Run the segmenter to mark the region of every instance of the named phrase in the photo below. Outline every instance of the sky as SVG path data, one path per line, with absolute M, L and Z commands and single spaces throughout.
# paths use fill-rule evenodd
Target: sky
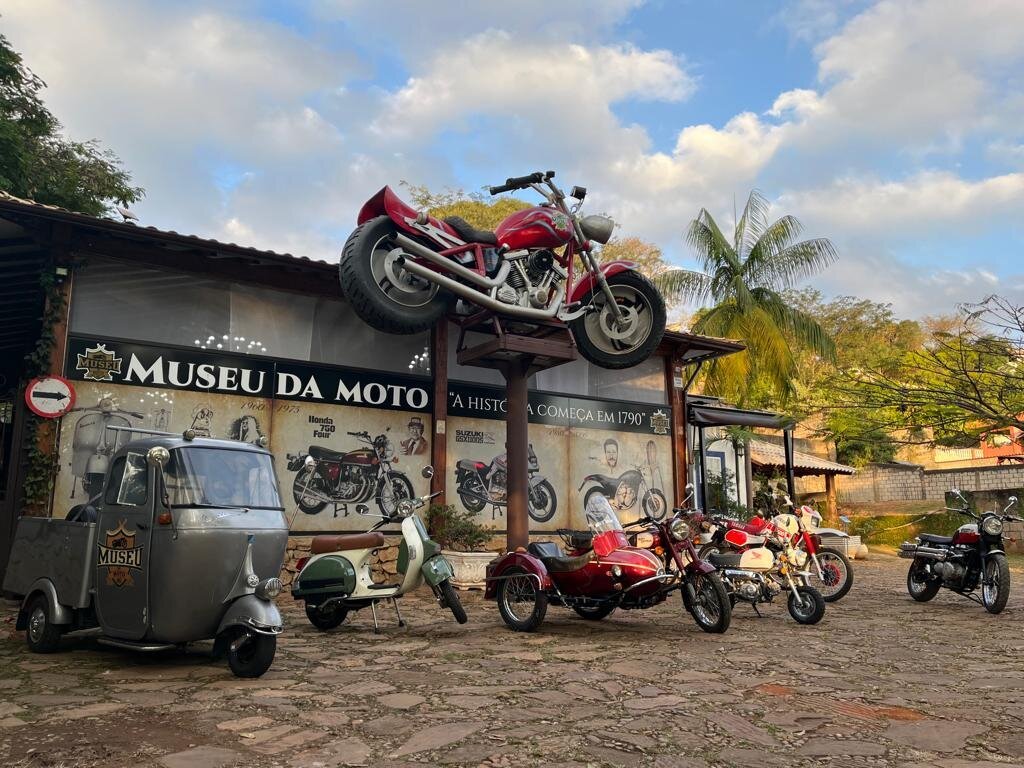
M 1024 302 L 1024 6 L 1022 0 L 777 0 L 517 0 L 300 0 L 288 3 L 265 0 L 0 0 L 0 30 L 48 85 L 44 99 L 74 139 L 96 139 L 117 153 L 147 196 L 133 210 L 148 225 L 335 262 L 362 203 L 384 185 L 413 184 L 478 191 L 509 176 L 554 168 L 565 188 L 577 183 L 589 189 L 585 210 L 613 215 L 620 235 L 653 241 L 677 267 L 695 267 L 683 233 L 703 206 L 726 228 L 753 188 L 771 200 L 773 215 L 794 214 L 807 235 L 832 238 L 839 261 L 809 283 L 829 296 L 852 295 L 890 303 L 901 317 L 936 315 L 996 292 Z

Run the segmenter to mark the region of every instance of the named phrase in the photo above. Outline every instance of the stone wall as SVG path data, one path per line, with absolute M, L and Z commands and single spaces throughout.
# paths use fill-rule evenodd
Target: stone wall
M 840 502 L 853 503 L 928 500 L 942 501 L 947 491 L 953 488 L 974 492 L 1014 489 L 1024 487 L 1024 466 L 1011 465 L 965 469 L 939 470 L 926 470 L 916 465 L 872 465 L 859 470 L 854 476 L 837 476 L 837 494 Z

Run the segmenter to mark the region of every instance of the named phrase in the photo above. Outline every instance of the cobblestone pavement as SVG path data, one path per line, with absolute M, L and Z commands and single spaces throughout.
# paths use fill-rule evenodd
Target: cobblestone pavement
M 211 768 L 218 766 L 461 765 L 609 765 L 677 767 L 805 765 L 880 766 L 926 765 L 947 768 L 1024 765 L 1024 574 L 1016 571 L 1017 590 L 1002 616 L 988 616 L 981 607 L 945 592 L 928 605 L 912 603 L 904 587 L 905 560 L 876 556 L 856 563 L 856 586 L 816 627 L 797 626 L 781 603 L 765 607 L 763 619 L 741 606 L 727 635 L 706 635 L 682 612 L 678 598 L 653 610 L 614 614 L 600 623 L 588 622 L 563 609 L 551 608 L 540 633 L 525 635 L 506 630 L 493 604 L 463 592 L 471 622 L 461 627 L 422 594 L 405 599 L 403 612 L 411 627 L 397 629 L 392 611 L 384 611 L 386 631 L 375 636 L 368 610 L 328 634 L 313 629 L 289 599 L 283 601 L 287 624 L 273 669 L 260 680 L 242 681 L 199 652 L 142 656 L 105 648 L 91 639 L 65 639 L 61 652 L 47 657 L 28 653 L 20 633 L 14 633 L 11 604 L 0 611 L 0 766 L 149 766 Z

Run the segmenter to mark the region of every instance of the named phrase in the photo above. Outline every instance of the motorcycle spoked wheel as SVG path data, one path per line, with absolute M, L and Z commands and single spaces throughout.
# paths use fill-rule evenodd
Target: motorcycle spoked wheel
M 414 498 L 415 495 L 411 483 L 405 475 L 398 473 L 391 473 L 380 485 L 376 500 L 378 507 L 382 514 L 390 516 L 394 514 L 400 501 Z M 390 493 L 384 493 L 390 489 Z
M 548 605 L 547 595 L 540 587 L 536 579 L 520 566 L 513 566 L 506 571 L 497 586 L 496 599 L 500 615 L 508 627 L 514 631 L 529 632 L 535 631 L 542 624 Z
M 657 489 L 650 489 L 644 493 L 641 505 L 644 514 L 657 521 L 663 520 L 668 510 L 667 500 L 662 492 Z
M 546 479 L 534 486 L 532 484 L 529 489 L 528 512 L 530 518 L 537 522 L 547 522 L 553 518 L 557 510 L 557 498 L 554 488 Z
M 922 577 L 927 564 L 922 560 L 914 559 L 909 567 L 907 578 L 907 587 L 909 595 L 917 602 L 928 602 L 936 596 L 941 586 L 941 581 L 933 577 L 928 579 Z
M 838 550 L 830 548 L 818 549 L 817 556 L 822 572 L 821 585 L 816 587 L 826 602 L 836 602 L 845 596 L 853 586 L 853 572 L 851 564 L 845 554 Z M 812 578 L 818 579 L 817 568 L 809 567 Z
M 317 514 L 326 507 L 327 501 L 318 498 L 310 493 L 327 495 L 321 478 L 316 473 L 314 468 L 303 467 L 297 474 L 293 483 L 293 499 L 301 511 L 307 514 Z
M 651 281 L 636 271 L 628 270 L 606 279 L 618 305 L 625 313 L 626 326 L 618 328 L 603 292 L 598 285 L 583 298 L 582 303 L 586 305 L 593 303 L 596 309 L 570 322 L 570 328 L 581 355 L 594 364 L 607 369 L 619 369 L 631 367 L 647 359 L 659 344 L 664 333 L 666 320 L 666 310 L 663 297 Z
M 727 590 L 717 573 L 699 574 L 693 579 L 693 587 L 696 594 L 696 602 L 690 599 L 688 591 L 684 586 L 682 593 L 684 607 L 693 617 L 698 626 L 706 633 L 724 633 L 731 623 L 732 603 Z
M 1010 587 L 1010 572 L 1007 558 L 1001 554 L 997 553 L 991 555 L 987 558 L 984 570 L 982 589 L 982 604 L 989 613 L 998 614 L 1004 609 L 1009 597 Z
M 790 592 L 787 603 L 787 607 L 792 618 L 799 623 L 805 625 L 817 624 L 824 616 L 827 604 L 819 591 L 812 587 L 803 585 L 796 587 L 797 596 Z
M 476 514 L 482 511 L 487 504 L 482 497 L 487 496 L 486 491 L 480 483 L 474 476 L 458 486 L 457 493 L 464 507 L 471 513 Z
M 415 277 L 394 265 L 389 253 L 395 248 L 394 238 L 398 233 L 397 227 L 388 216 L 379 216 L 360 225 L 351 233 L 344 246 L 339 265 L 339 276 L 342 291 L 359 317 L 375 329 L 392 334 L 410 334 L 423 332 L 433 327 L 446 311 L 450 300 L 449 294 L 436 285 Z

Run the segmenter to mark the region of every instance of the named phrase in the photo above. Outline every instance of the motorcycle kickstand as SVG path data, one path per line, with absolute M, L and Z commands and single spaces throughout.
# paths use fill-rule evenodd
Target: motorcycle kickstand
M 405 627 L 407 626 L 403 619 L 399 608 L 398 603 L 396 598 L 391 598 L 391 602 L 392 602 L 397 614 L 398 622 L 398 627 Z
M 379 625 L 378 620 L 376 605 L 376 601 L 371 601 L 371 609 L 374 625 L 374 634 L 380 634 L 381 632 Z
M 756 603 L 751 603 L 752 607 L 758 617 L 758 618 L 762 618 L 762 615 L 759 610 Z

